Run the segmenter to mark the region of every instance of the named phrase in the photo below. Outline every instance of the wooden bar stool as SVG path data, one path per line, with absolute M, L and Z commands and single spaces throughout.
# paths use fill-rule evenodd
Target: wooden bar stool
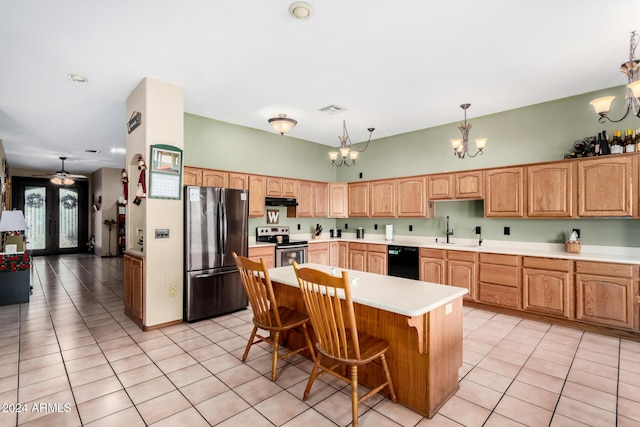
M 253 312 L 253 320 L 254 326 L 245 350 L 242 360 L 246 361 L 251 346 L 260 342 L 267 342 L 273 345 L 272 380 L 275 381 L 276 376 L 277 360 L 294 355 L 308 348 L 315 361 L 315 353 L 306 326 L 309 321 L 309 315 L 284 307 L 278 307 L 269 276 L 265 261 L 261 258 L 259 262 L 240 256 L 233 252 L 232 254 L 237 266 Z M 278 351 L 279 340 L 281 333 L 296 328 L 301 328 L 307 343 L 307 347 L 303 347 L 279 356 Z M 258 328 L 271 332 L 271 337 L 265 337 L 257 334 Z
M 358 412 L 357 405 L 375 394 L 387 385 L 393 402 L 397 402 L 396 396 L 385 355 L 390 345 L 387 341 L 357 331 L 350 286 L 347 271 L 342 271 L 342 277 L 334 276 L 311 268 L 300 268 L 294 261 L 293 265 L 316 339 L 317 356 L 302 400 L 307 399 L 313 383 L 317 377 L 328 373 L 351 384 L 353 427 L 358 427 Z M 358 367 L 372 362 L 379 358 L 386 381 L 358 399 Z M 349 379 L 334 370 L 341 365 L 347 365 L 349 374 Z M 328 367 L 320 366 L 323 356 L 336 365 Z

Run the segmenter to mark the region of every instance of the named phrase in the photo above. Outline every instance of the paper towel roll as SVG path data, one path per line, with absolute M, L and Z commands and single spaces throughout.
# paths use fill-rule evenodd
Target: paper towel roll
M 393 225 L 391 224 L 387 224 L 385 227 L 385 240 L 389 241 L 393 240 Z

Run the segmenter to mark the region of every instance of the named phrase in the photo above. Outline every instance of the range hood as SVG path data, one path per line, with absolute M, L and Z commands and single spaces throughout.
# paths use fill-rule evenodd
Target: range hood
M 270 197 L 266 197 L 265 200 L 265 206 L 298 206 L 297 202 L 295 198 L 284 198 Z

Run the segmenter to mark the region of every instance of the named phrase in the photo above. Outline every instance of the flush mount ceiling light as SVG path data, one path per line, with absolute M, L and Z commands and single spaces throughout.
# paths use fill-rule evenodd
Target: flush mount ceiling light
M 289 13 L 294 17 L 298 19 L 306 19 L 310 17 L 313 11 L 313 9 L 311 5 L 305 2 L 293 2 L 289 7 Z
M 83 76 L 78 74 L 70 73 L 69 75 L 68 73 L 68 78 L 74 82 L 80 83 L 84 83 L 88 82 L 88 79 L 87 78 Z
M 462 138 L 451 139 L 450 141 L 455 155 L 462 159 L 466 156 L 473 157 L 483 154 L 483 150 L 486 144 L 487 138 L 476 138 L 475 141 L 478 151 L 473 155 L 469 153 L 468 140 L 469 132 L 472 126 L 471 123 L 467 124 L 467 117 L 466 112 L 470 105 L 468 102 L 459 106 L 464 110 L 464 123 L 460 123 L 458 127 L 462 134 Z
M 329 153 L 331 164 L 338 167 L 345 166 L 349 167 L 355 165 L 359 153 L 364 152 L 368 147 L 373 132 L 376 128 L 368 128 L 369 134 L 368 140 L 365 146 L 362 150 L 355 150 L 350 139 L 346 125 L 346 121 L 343 121 L 343 135 L 338 137 L 340 141 L 341 145 L 338 149 L 340 151 L 334 151 Z M 349 147 L 346 147 L 348 143 Z
M 291 118 L 287 118 L 285 114 L 278 114 L 280 116 L 268 119 L 268 121 L 273 127 L 276 131 L 283 135 L 292 129 L 297 123 L 297 121 Z
M 599 116 L 598 122 L 605 123 L 605 119 L 611 122 L 619 122 L 625 119 L 630 112 L 640 118 L 640 105 L 639 101 L 640 95 L 640 74 L 639 65 L 640 61 L 635 59 L 635 51 L 638 45 L 639 39 L 637 32 L 633 31 L 630 38 L 629 60 L 621 65 L 620 70 L 623 74 L 627 75 L 628 80 L 626 100 L 626 111 L 622 118 L 615 120 L 611 119 L 608 115 L 612 104 L 615 99 L 614 95 L 596 99 L 590 102 Z

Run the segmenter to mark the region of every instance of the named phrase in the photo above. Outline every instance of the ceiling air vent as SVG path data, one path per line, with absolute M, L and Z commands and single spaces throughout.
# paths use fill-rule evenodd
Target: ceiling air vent
M 340 112 L 348 110 L 346 108 L 342 107 L 333 104 L 319 109 L 319 111 L 324 112 L 331 115 L 336 114 Z

